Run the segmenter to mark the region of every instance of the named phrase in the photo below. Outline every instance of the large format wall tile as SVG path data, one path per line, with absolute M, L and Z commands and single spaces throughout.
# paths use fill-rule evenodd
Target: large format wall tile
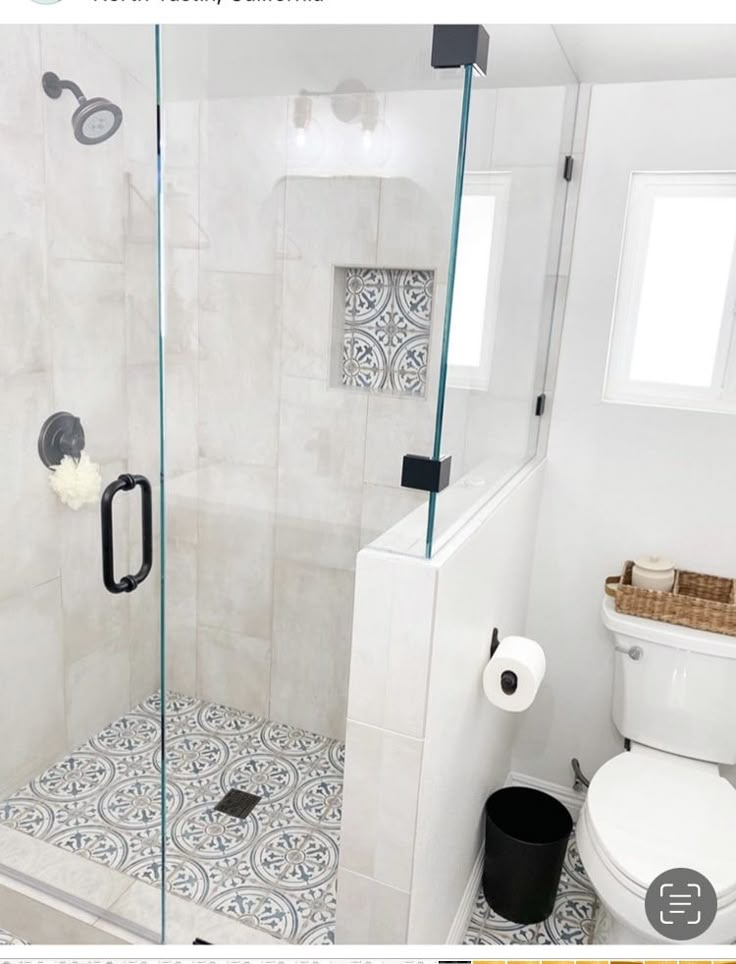
M 43 373 L 0 378 L 0 410 L 7 413 L 0 426 L 0 442 L 5 458 L 5 469 L 0 490 L 0 528 L 6 548 L 0 555 L 0 599 L 28 591 L 33 587 L 58 576 L 60 560 L 58 520 L 56 500 L 48 485 L 48 471 L 37 456 L 37 438 L 42 423 L 53 410 L 50 377 Z
M 202 148 L 202 174 L 201 179 L 202 267 L 207 270 L 269 274 L 275 272 L 278 233 L 283 211 L 283 187 L 281 183 L 286 167 L 287 100 L 273 97 L 249 97 L 206 101 L 201 112 Z
M 368 400 L 366 396 L 327 387 L 323 381 L 286 376 L 282 379 L 279 445 L 279 467 L 285 471 L 330 479 L 343 484 L 362 485 L 364 453 L 361 441 L 364 436 Z
M 0 180 L 0 208 L 2 215 L 0 230 L 3 238 L 24 239 L 40 244 L 45 241 L 46 202 L 44 176 L 44 143 L 40 134 L 30 131 L 25 127 L 18 129 L 6 126 L 0 120 L 0 134 L 3 146 L 3 176 Z
M 359 544 L 363 466 L 363 446 L 367 401 L 365 397 L 327 387 L 323 381 L 285 376 L 282 383 L 279 444 L 279 475 L 276 556 L 323 566 L 352 569 Z
M 348 870 L 341 866 L 338 872 L 339 909 L 336 925 L 336 943 L 341 944 L 374 944 L 378 943 L 401 945 L 406 943 L 410 900 L 409 894 Z
M 436 572 L 422 560 L 412 561 L 401 557 L 362 552 L 358 558 L 350 669 L 349 712 L 351 720 L 416 738 L 424 736 L 427 703 L 428 669 Z
M 177 538 L 167 532 L 166 547 L 166 686 L 179 692 L 195 694 L 197 686 L 197 598 L 198 566 L 196 545 Z
M 279 389 L 278 378 L 278 332 L 275 277 L 271 276 L 204 272 L 201 279 L 200 377 L 199 426 L 200 454 L 209 461 L 221 460 L 244 464 L 275 466 L 277 458 Z
M 334 337 L 339 358 L 342 338 L 333 334 L 333 314 L 332 307 L 334 266 L 371 265 L 375 263 L 379 205 L 379 180 L 375 178 L 339 178 L 289 177 L 286 186 L 283 315 L 283 373 L 327 379 L 330 371 L 331 348 Z
M 365 479 L 367 483 L 389 486 L 400 486 L 403 456 L 407 454 L 428 454 L 431 450 L 434 434 L 434 407 L 429 400 L 411 397 L 401 398 L 384 397 L 372 394 L 368 399 L 368 411 L 365 456 Z
M 43 96 L 43 109 L 46 138 L 46 195 L 48 218 L 48 238 L 52 257 L 122 263 L 124 256 L 124 205 L 126 185 L 124 170 L 124 137 L 117 136 L 93 147 L 80 144 L 74 137 L 71 120 L 74 105 L 67 100 L 53 100 Z M 123 107 L 122 69 L 108 57 L 77 27 L 45 26 L 41 34 L 42 69 L 54 71 L 62 77 L 69 77 L 79 84 L 87 97 L 104 96 Z
M 315 563 L 301 564 L 277 560 L 274 577 L 273 661 L 271 684 L 271 717 L 339 739 L 344 737 L 346 715 L 353 597 L 353 572 L 318 567 Z
M 362 506 L 362 491 L 360 485 L 344 483 L 328 476 L 283 471 L 279 472 L 275 551 L 278 558 L 309 564 L 318 560 L 321 565 L 348 570 L 353 570 L 360 541 L 360 526 Z
M 80 261 L 54 260 L 49 268 L 49 314 L 51 319 L 54 369 L 54 401 L 57 409 L 70 411 L 81 418 L 85 428 L 88 452 L 93 461 L 101 462 L 127 458 L 128 448 L 128 409 L 125 348 L 124 270 L 122 265 Z
M 413 860 L 423 741 L 351 721 L 346 728 L 350 754 L 346 759 L 344 794 L 344 814 L 342 828 L 341 867 L 403 891 L 410 891 Z
M 42 92 L 40 82 L 40 27 L 28 25 L 12 25 L 5 23 L 2 32 L 2 56 L 0 60 L 0 88 L 3 92 L 3 102 L 0 111 L 0 124 L 41 133 L 41 104 Z
M 170 359 L 173 355 L 186 354 L 198 355 L 199 350 L 199 251 L 180 247 L 169 247 L 166 256 L 166 312 L 165 321 L 166 357 Z
M 360 542 L 361 547 L 368 545 L 408 515 L 419 506 L 427 502 L 428 494 L 421 491 L 392 486 L 365 484 L 363 490 Z
M 13 641 L 0 676 L 15 687 L 0 703 L 9 714 L 14 740 L 5 757 L 33 773 L 45 760 L 99 726 L 105 716 L 127 709 L 132 675 L 147 695 L 158 681 L 146 668 L 158 663 L 158 635 L 129 622 L 130 597 L 113 597 L 104 590 L 101 573 L 99 509 L 89 505 L 77 513 L 60 504 L 48 486 L 48 474 L 36 451 L 39 426 L 54 410 L 67 409 L 82 417 L 90 457 L 101 464 L 105 484 L 128 467 L 128 357 L 155 364 L 157 344 L 155 234 L 155 120 L 152 93 L 126 73 L 123 64 L 83 28 L 51 26 L 6 28 L 0 39 L 0 78 L 7 95 L 0 111 L 4 172 L 0 190 L 0 407 L 8 414 L 0 439 L 10 461 L 0 493 L 0 526 L 11 548 L 0 560 L 1 638 Z M 74 102 L 70 94 L 56 102 L 43 95 L 40 75 L 47 69 L 78 82 L 87 96 L 107 96 L 124 108 L 124 130 L 109 142 L 92 148 L 76 142 L 71 124 Z M 127 498 L 118 498 L 115 508 L 117 572 L 129 571 Z M 156 416 L 157 387 L 154 379 L 150 405 L 140 418 L 153 442 L 144 472 L 155 477 L 158 467 Z M 146 189 L 132 218 L 126 182 L 137 163 Z M 149 32 L 131 30 L 119 50 L 142 53 Z M 150 638 L 157 645 L 131 674 L 129 648 L 139 652 Z M 142 245 L 126 247 L 126 229 L 140 228 Z M 157 606 L 137 604 L 137 612 L 156 623 Z M 152 65 L 152 48 L 145 45 L 147 62 Z M 188 464 L 196 464 L 196 443 Z M 25 671 L 32 657 L 35 675 Z M 149 593 L 149 584 L 136 595 Z
M 201 468 L 199 475 L 198 593 L 198 620 L 201 625 L 263 639 L 270 638 L 272 611 L 273 528 L 275 503 L 275 471 L 264 468 L 219 464 Z
M 43 245 L 38 241 L 0 237 L 0 377 L 27 372 L 37 372 L 48 368 L 50 357 L 48 327 L 42 305 L 45 280 L 44 270 Z
M 67 745 L 75 748 L 130 708 L 129 652 L 106 647 L 93 652 L 68 666 L 65 679 L 66 695 Z
M 200 626 L 198 636 L 197 665 L 197 696 L 202 699 L 237 708 L 246 712 L 264 716 L 268 715 L 270 694 L 271 645 L 269 640 L 255 638 L 240 634 Z
M 0 605 L 0 729 L 5 736 L 0 761 L 0 792 L 3 797 L 48 765 L 66 749 L 63 654 L 59 581 L 55 579 L 22 594 L 5 599 Z
M 127 242 L 125 249 L 125 315 L 126 359 L 129 364 L 156 363 L 158 356 L 157 253 L 155 245 L 150 242 Z

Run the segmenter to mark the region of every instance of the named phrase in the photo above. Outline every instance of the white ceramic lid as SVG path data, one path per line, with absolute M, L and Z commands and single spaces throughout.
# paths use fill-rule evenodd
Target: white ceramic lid
M 616 612 L 614 600 L 604 595 L 602 611 L 602 620 L 605 626 L 613 632 L 650 642 L 714 656 L 736 659 L 736 636 L 710 632 Z
M 643 556 L 634 560 L 634 563 L 638 568 L 656 572 L 670 571 L 674 568 L 673 563 L 668 559 L 658 556 Z
M 736 789 L 719 775 L 715 766 L 655 751 L 635 751 L 623 753 L 604 764 L 591 781 L 585 805 L 589 821 L 606 858 L 637 887 L 646 889 L 657 875 L 670 868 L 687 867 L 703 873 L 712 883 L 721 903 L 728 903 L 736 894 Z

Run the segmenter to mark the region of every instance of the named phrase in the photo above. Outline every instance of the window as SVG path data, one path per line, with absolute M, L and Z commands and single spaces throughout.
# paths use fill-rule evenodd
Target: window
M 455 388 L 487 389 L 489 383 L 498 303 L 498 297 L 511 179 L 511 173 L 482 172 L 466 174 L 462 200 L 451 330 L 448 359 L 448 383 Z
M 736 411 L 736 362 L 733 332 L 736 315 L 736 173 L 687 173 L 632 173 L 621 258 L 604 395 L 605 400 L 715 411 Z

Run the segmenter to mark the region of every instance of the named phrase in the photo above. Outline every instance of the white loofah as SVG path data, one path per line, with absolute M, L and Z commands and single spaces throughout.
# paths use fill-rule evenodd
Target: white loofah
M 91 461 L 88 455 L 83 452 L 80 457 L 79 462 L 75 462 L 73 458 L 65 456 L 59 465 L 50 470 L 50 486 L 64 504 L 76 511 L 86 504 L 97 502 L 100 496 L 102 484 L 102 478 L 99 466 Z

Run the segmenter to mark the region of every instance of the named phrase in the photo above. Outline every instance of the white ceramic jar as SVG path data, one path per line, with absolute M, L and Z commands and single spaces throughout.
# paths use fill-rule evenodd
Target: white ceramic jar
M 636 587 L 665 592 L 670 592 L 673 588 L 675 580 L 675 570 L 671 561 L 658 556 L 643 556 L 635 559 L 632 571 L 632 585 Z

